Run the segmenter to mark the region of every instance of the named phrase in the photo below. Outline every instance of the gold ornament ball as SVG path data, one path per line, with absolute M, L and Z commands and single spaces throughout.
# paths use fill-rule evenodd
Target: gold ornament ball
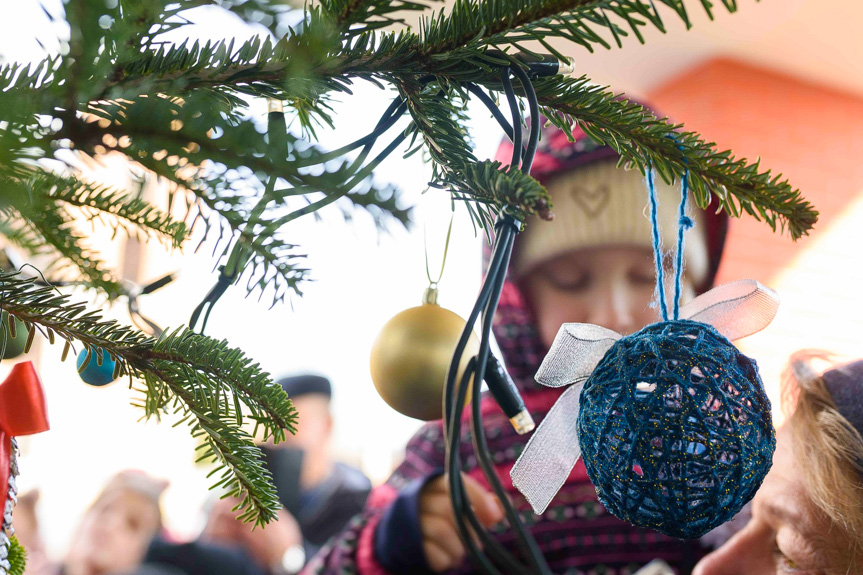
M 426 421 L 441 419 L 443 411 L 442 403 L 446 376 L 457 344 L 466 323 L 462 318 L 453 312 L 433 303 L 426 303 L 401 312 L 388 321 L 382 329 L 372 347 L 370 366 L 372 379 L 379 394 L 393 409 L 407 416 Z M 470 359 L 479 351 L 479 339 L 472 333 L 460 362 L 458 380 L 459 384 Z

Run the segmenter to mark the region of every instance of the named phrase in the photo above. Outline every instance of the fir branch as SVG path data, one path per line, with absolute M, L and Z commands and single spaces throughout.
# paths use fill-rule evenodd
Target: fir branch
M 381 189 L 372 187 L 367 190 L 354 192 L 345 196 L 345 203 L 351 206 L 342 210 L 346 221 L 352 220 L 354 211 L 358 208 L 364 210 L 370 214 L 374 221 L 377 228 L 382 231 L 388 228 L 389 221 L 393 219 L 403 226 L 407 226 L 411 220 L 412 208 L 402 208 L 397 188 L 389 187 Z
M 403 18 L 393 17 L 396 14 L 412 11 L 424 11 L 429 7 L 425 3 L 408 0 L 396 0 L 389 2 L 383 2 L 379 0 L 322 0 L 321 5 L 336 28 L 343 32 L 348 38 L 355 35 L 362 34 L 398 23 L 405 23 Z
M 651 1 L 638 0 L 457 0 L 448 14 L 442 12 L 421 23 L 422 37 L 422 54 L 427 57 L 453 51 L 463 47 L 478 46 L 498 46 L 516 41 L 529 39 L 542 41 L 549 36 L 562 36 L 590 48 L 593 44 L 608 45 L 591 26 L 609 29 L 613 35 L 625 35 L 625 30 L 607 18 L 609 12 L 623 21 L 641 39 L 638 28 L 648 22 L 664 32 L 662 20 Z M 682 0 L 657 0 L 668 7 L 690 27 L 690 22 Z
M 688 169 L 690 189 L 699 208 L 707 208 L 714 193 L 720 201 L 724 210 L 737 218 L 744 212 L 767 223 L 774 231 L 787 229 L 793 240 L 806 235 L 817 220 L 818 213 L 808 201 L 784 179 L 768 170 L 762 171 L 758 162 L 752 163 L 734 157 L 730 151 L 716 151 L 715 144 L 706 142 L 693 132 L 681 131 L 681 126 L 672 124 L 666 119 L 659 119 L 643 107 L 590 84 L 587 78 L 572 79 L 559 76 L 535 81 L 537 96 L 547 118 L 569 134 L 576 124 L 596 142 L 610 146 L 621 155 L 623 162 L 631 163 L 643 172 L 652 166 L 666 182 L 671 183 Z
M 535 214 L 544 219 L 551 219 L 552 205 L 546 189 L 535 179 L 513 166 L 504 166 L 499 162 L 484 161 L 468 164 L 461 169 L 449 171 L 444 177 L 442 183 L 449 187 L 455 199 L 476 203 L 470 214 L 483 227 L 490 227 L 494 216 L 505 210 L 511 210 L 521 221 L 528 215 Z
M 26 569 L 27 555 L 27 551 L 20 543 L 15 535 L 12 535 L 9 539 L 7 551 L 7 561 L 9 562 L 10 566 L 8 570 L 8 575 L 24 575 Z
M 11 243 L 20 247 L 27 253 L 35 255 L 41 255 L 50 251 L 50 247 L 41 236 L 30 227 L 22 224 L 24 220 L 19 212 L 9 206 L 2 206 L 0 209 L 0 233 Z
M 106 352 L 117 361 L 116 376 L 128 374 L 132 379 L 145 382 L 143 407 L 147 417 L 156 416 L 170 406 L 192 425 L 194 433 L 206 433 L 208 448 L 203 456 L 219 461 L 216 471 L 224 470 L 216 485 L 225 487 L 231 494 L 243 496 L 243 519 L 264 523 L 274 518 L 279 505 L 269 474 L 263 467 L 260 452 L 249 435 L 241 429 L 245 417 L 261 428 L 265 437 L 281 441 L 286 430 L 293 432 L 296 414 L 283 389 L 239 350 L 228 346 L 227 341 L 218 341 L 181 328 L 156 340 L 136 330 L 102 318 L 98 313 L 87 311 L 85 304 L 71 302 L 69 296 L 59 294 L 49 286 L 39 286 L 15 273 L 0 273 L 0 308 L 24 322 L 28 330 L 39 328 L 52 343 L 58 337 L 69 344 L 79 340 L 88 351 L 89 361 L 99 361 Z
M 47 246 L 56 251 L 60 258 L 51 266 L 55 269 L 61 269 L 73 266 L 87 284 L 101 291 L 110 298 L 118 297 L 124 293 L 122 285 L 105 266 L 98 254 L 88 246 L 88 238 L 77 231 L 74 219 L 64 208 L 55 205 L 39 206 L 18 203 L 15 207 L 18 211 L 19 219 L 10 217 L 19 233 L 9 236 L 14 241 L 20 240 L 19 245 L 26 246 L 37 242 Z
M 46 205 L 52 202 L 60 202 L 80 209 L 89 219 L 100 218 L 101 213 L 114 216 L 109 224 L 115 231 L 122 230 L 129 236 L 136 236 L 142 240 L 147 237 L 158 237 L 174 248 L 179 248 L 188 235 L 185 223 L 175 221 L 170 217 L 139 197 L 110 187 L 69 177 L 41 172 L 29 180 L 28 186 L 35 205 Z
M 412 130 L 416 130 L 421 134 L 436 168 L 440 166 L 452 170 L 463 169 L 467 164 L 476 162 L 465 126 L 467 120 L 464 102 L 459 101 L 453 89 L 448 95 L 446 89 L 438 89 L 433 86 L 421 89 L 415 85 L 405 84 L 401 89 L 408 105 L 408 110 L 413 120 Z
M 297 252 L 298 245 L 291 244 L 269 234 L 261 234 L 255 237 L 251 234 L 241 233 L 238 240 L 251 255 L 243 269 L 240 278 L 247 276 L 245 290 L 250 295 L 259 290 L 261 297 L 268 288 L 272 288 L 273 293 L 271 307 L 283 301 L 290 292 L 302 296 L 301 284 L 308 280 L 310 271 L 307 267 L 301 267 L 300 263 L 306 256 Z

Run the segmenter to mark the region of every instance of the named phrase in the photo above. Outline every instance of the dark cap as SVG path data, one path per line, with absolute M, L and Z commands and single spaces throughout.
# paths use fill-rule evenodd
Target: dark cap
M 326 377 L 310 374 L 303 374 L 279 379 L 278 382 L 288 395 L 289 397 L 294 398 L 304 395 L 315 394 L 320 394 L 330 398 L 332 397 L 332 386 L 330 381 Z
M 822 374 L 822 378 L 836 405 L 839 413 L 863 436 L 863 360 L 857 360 L 831 369 Z

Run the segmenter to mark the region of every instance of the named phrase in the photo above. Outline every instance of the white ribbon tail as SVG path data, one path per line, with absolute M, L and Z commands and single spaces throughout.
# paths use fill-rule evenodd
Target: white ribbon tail
M 552 407 L 528 442 L 523 452 L 511 470 L 510 475 L 514 486 L 524 495 L 536 514 L 543 513 L 567 479 L 581 454 L 577 428 L 580 394 L 584 383 L 577 383 L 565 390 Z
M 729 340 L 736 340 L 758 332 L 768 326 L 776 315 L 779 304 L 779 298 L 776 292 L 754 280 L 747 279 L 720 285 L 699 296 L 680 308 L 680 318 L 710 324 Z
M 544 359 L 535 377 L 537 382 L 548 387 L 559 387 L 586 380 L 609 349 L 622 336 L 616 332 L 597 325 L 580 323 L 567 323 L 562 325 L 548 353 Z

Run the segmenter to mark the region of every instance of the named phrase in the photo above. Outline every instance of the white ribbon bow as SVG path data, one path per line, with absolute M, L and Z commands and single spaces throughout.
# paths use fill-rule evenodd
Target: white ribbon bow
M 580 394 L 585 383 L 606 353 L 622 336 L 616 332 L 593 324 L 568 323 L 562 325 L 549 352 L 543 361 L 535 377 L 537 383 L 554 388 L 569 386 L 557 400 L 530 439 L 510 473 L 514 485 L 526 498 L 537 514 L 543 513 L 566 480 L 581 455 L 577 428 Z M 680 318 L 712 325 L 720 334 L 732 341 L 759 332 L 775 318 L 779 303 L 778 294 L 754 280 L 740 280 L 719 286 L 699 296 L 680 308 Z

